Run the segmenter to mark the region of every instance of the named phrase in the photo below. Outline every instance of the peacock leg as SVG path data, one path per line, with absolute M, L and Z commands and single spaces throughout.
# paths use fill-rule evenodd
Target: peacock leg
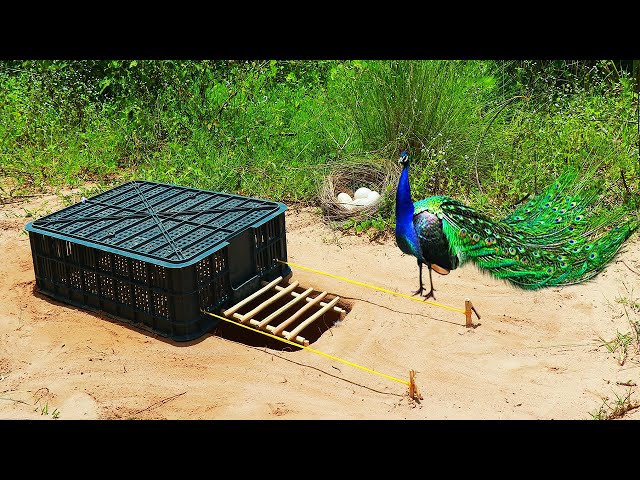
M 431 298 L 435 299 L 433 284 L 432 279 L 432 271 L 431 264 L 428 264 L 429 273 L 430 287 L 431 287 L 429 292 L 425 295 L 425 300 Z
M 419 280 L 420 284 L 419 289 L 412 293 L 414 295 L 420 294 L 421 295 L 424 290 L 423 286 L 422 273 L 422 263 L 419 259 L 417 262 L 418 263 L 419 271 Z

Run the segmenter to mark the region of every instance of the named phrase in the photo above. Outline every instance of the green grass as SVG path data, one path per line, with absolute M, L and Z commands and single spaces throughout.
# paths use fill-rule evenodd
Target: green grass
M 604 346 L 615 358 L 620 367 L 624 366 L 628 361 L 640 366 L 640 298 L 635 296 L 633 288 L 623 283 L 624 294 L 615 297 L 615 302 L 622 307 L 621 315 L 625 315 L 631 329 L 624 333 L 619 331 L 609 340 L 599 337 L 600 346 Z M 630 411 L 640 407 L 640 404 L 633 397 L 636 393 L 634 389 L 637 385 L 632 379 L 618 384 L 629 388 L 624 395 L 615 394 L 616 399 L 612 401 L 608 398 L 603 398 L 603 402 L 594 412 L 590 412 L 591 418 L 599 420 L 620 418 Z M 616 307 L 609 303 L 612 308 Z
M 638 341 L 637 334 L 629 332 L 623 334 L 618 331 L 614 337 L 614 338 L 608 341 L 600 337 L 601 345 L 606 347 L 609 352 L 617 356 L 618 365 L 623 366 L 634 346 L 637 354 Z
M 44 406 L 40 408 L 41 415 L 46 416 L 50 415 L 49 414 L 49 409 L 48 402 L 46 402 Z M 51 413 L 51 417 L 54 419 L 58 419 L 60 415 L 60 412 L 59 412 L 56 407 Z
M 616 302 L 622 305 L 631 309 L 633 313 L 638 314 L 640 313 L 640 297 L 636 297 L 634 294 L 633 287 L 629 288 L 626 284 L 623 283 L 626 293 L 626 295 L 621 295 L 615 299 Z M 640 331 L 636 326 L 636 335 L 640 337 Z M 626 307 L 624 311 L 626 312 Z
M 527 62 L 442 60 L 396 61 L 287 61 L 283 60 L 231 61 L 35 61 L 0 61 L 0 195 L 5 198 L 39 192 L 52 187 L 83 187 L 90 182 L 103 189 L 131 179 L 153 180 L 294 203 L 317 204 L 317 193 L 330 163 L 368 155 L 395 160 L 400 150 L 408 149 L 413 157 L 411 179 L 414 198 L 444 193 L 461 199 L 491 215 L 502 215 L 521 199 L 541 189 L 569 163 L 605 161 L 609 167 L 604 178 L 612 201 L 636 203 L 640 186 L 640 165 L 637 138 L 637 100 L 629 72 L 618 71 L 613 62 Z M 387 209 L 373 225 L 359 225 L 360 230 L 391 228 L 394 209 Z
M 609 340 L 599 337 L 600 344 L 606 348 L 611 354 L 615 355 L 618 363 L 622 367 L 629 358 L 635 361 L 640 357 L 640 298 L 635 297 L 633 288 L 623 282 L 623 286 L 625 293 L 615 298 L 615 302 L 622 306 L 622 310 L 621 315 L 626 316 L 630 329 L 629 331 L 624 333 L 617 331 L 614 337 Z M 608 304 L 613 307 L 611 303 Z
M 608 398 L 603 398 L 603 403 L 593 412 L 589 413 L 593 420 L 609 420 L 621 418 L 628 412 L 640 407 L 640 403 L 635 402 L 630 398 L 634 392 L 631 388 L 623 395 L 615 394 L 616 399 L 612 401 Z

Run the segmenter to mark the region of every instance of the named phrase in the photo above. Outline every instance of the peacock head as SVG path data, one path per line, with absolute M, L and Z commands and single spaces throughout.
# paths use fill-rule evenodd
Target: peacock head
M 401 153 L 397 163 L 401 164 L 404 168 L 404 166 L 408 165 L 409 161 L 409 157 L 407 152 L 405 151 L 404 151 L 402 152 Z

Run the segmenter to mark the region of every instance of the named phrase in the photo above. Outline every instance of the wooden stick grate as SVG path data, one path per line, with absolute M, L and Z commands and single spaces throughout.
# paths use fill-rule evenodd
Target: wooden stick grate
M 329 301 L 324 301 L 329 292 L 323 291 L 312 297 L 313 288 L 309 288 L 302 292 L 294 291 L 300 285 L 297 281 L 285 286 L 278 285 L 282 280 L 281 276 L 268 283 L 263 281 L 261 289 L 227 309 L 223 311 L 224 316 L 244 325 L 250 326 L 258 330 L 264 330 L 272 334 L 300 344 L 307 347 L 310 342 L 300 334 L 315 321 L 331 310 L 337 313 L 341 321 L 346 314 L 345 310 L 336 305 L 341 298 L 337 296 Z M 292 297 L 288 302 L 261 320 L 256 318 L 265 308 L 288 295 Z M 241 309 L 259 298 L 269 294 L 273 293 L 246 313 L 240 313 Z M 283 319 L 285 312 L 291 311 L 294 306 L 298 308 Z

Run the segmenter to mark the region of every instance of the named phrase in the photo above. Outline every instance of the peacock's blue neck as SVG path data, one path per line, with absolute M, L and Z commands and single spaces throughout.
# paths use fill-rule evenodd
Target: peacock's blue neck
M 405 164 L 402 170 L 400 178 L 398 183 L 396 195 L 396 222 L 403 224 L 412 224 L 414 211 L 413 200 L 412 202 L 409 180 L 409 171 L 408 164 Z
M 414 212 L 414 206 L 411 194 L 409 180 L 409 171 L 408 164 L 405 164 L 401 173 L 396 192 L 396 225 L 395 230 L 397 243 L 401 250 L 405 253 L 414 255 L 419 258 L 421 257 L 420 253 L 419 243 L 413 222 Z

